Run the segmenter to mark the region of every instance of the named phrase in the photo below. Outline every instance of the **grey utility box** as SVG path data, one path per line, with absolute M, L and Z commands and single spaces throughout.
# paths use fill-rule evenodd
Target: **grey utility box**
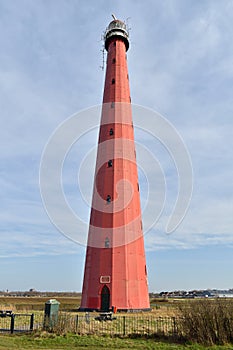
M 52 327 L 57 323 L 58 319 L 59 305 L 61 304 L 55 299 L 49 299 L 45 304 L 44 326 L 47 327 Z

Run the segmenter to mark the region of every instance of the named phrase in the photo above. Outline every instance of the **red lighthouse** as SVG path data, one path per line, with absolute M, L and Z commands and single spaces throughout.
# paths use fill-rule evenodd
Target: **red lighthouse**
M 80 310 L 98 310 L 107 311 L 114 307 L 118 310 L 132 311 L 141 310 L 146 310 L 150 309 L 149 300 L 146 265 L 141 215 L 140 199 L 133 127 L 126 53 L 129 47 L 128 32 L 125 23 L 114 18 L 105 31 L 105 48 L 107 52 L 107 64 L 98 147 L 90 223 L 88 237 L 82 295 Z

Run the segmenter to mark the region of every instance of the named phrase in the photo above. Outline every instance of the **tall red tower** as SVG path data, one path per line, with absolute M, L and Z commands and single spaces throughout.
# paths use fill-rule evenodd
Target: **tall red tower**
M 107 311 L 114 307 L 118 309 L 127 311 L 146 310 L 150 309 L 149 300 L 146 265 L 141 215 L 140 200 L 133 127 L 126 52 L 129 47 L 128 32 L 125 23 L 114 18 L 105 31 L 105 48 L 107 52 L 107 64 L 98 147 L 94 185 L 86 257 L 82 296 L 80 310 L 100 310 Z

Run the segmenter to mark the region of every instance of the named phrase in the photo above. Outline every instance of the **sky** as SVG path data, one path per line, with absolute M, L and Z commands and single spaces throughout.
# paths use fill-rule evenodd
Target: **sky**
M 135 127 L 135 139 L 138 145 L 143 144 L 154 153 L 164 173 L 166 181 L 166 198 L 163 212 L 153 228 L 144 235 L 149 283 L 149 291 L 184 290 L 212 288 L 227 289 L 233 287 L 233 190 L 232 186 L 233 172 L 233 100 L 232 96 L 233 80 L 233 4 L 231 0 L 166 0 L 162 1 L 112 0 L 87 1 L 81 0 L 28 0 L 14 1 L 0 0 L 0 108 L 1 112 L 0 185 L 1 190 L 0 213 L 0 290 L 24 290 L 81 291 L 85 256 L 85 245 L 79 244 L 60 232 L 51 222 L 42 202 L 39 183 L 40 164 L 43 151 L 54 130 L 71 116 L 101 104 L 105 74 L 102 55 L 103 42 L 101 38 L 114 13 L 118 18 L 127 22 L 130 29 L 130 48 L 128 52 L 128 65 L 132 103 L 147 108 L 160 114 L 170 122 L 181 136 L 189 152 L 193 170 L 193 192 L 189 208 L 181 224 L 170 234 L 166 234 L 166 223 L 174 205 L 178 189 L 177 170 L 165 147 L 157 140 Z M 94 128 L 72 147 L 65 161 L 62 178 L 65 195 L 72 209 L 80 215 L 86 224 L 86 230 L 83 235 L 87 234 L 98 130 Z M 150 168 L 139 158 L 139 175 L 143 213 L 147 203 L 146 196 L 148 191 L 155 191 L 156 180 L 147 186 Z M 89 166 L 84 175 L 87 203 L 83 199 L 77 180 L 81 162 L 92 149 Z

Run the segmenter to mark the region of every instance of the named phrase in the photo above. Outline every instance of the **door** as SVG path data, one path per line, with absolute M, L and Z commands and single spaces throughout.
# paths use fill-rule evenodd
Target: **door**
M 109 288 L 105 285 L 104 286 L 102 289 L 101 294 L 101 311 L 109 311 L 110 307 L 110 292 Z

